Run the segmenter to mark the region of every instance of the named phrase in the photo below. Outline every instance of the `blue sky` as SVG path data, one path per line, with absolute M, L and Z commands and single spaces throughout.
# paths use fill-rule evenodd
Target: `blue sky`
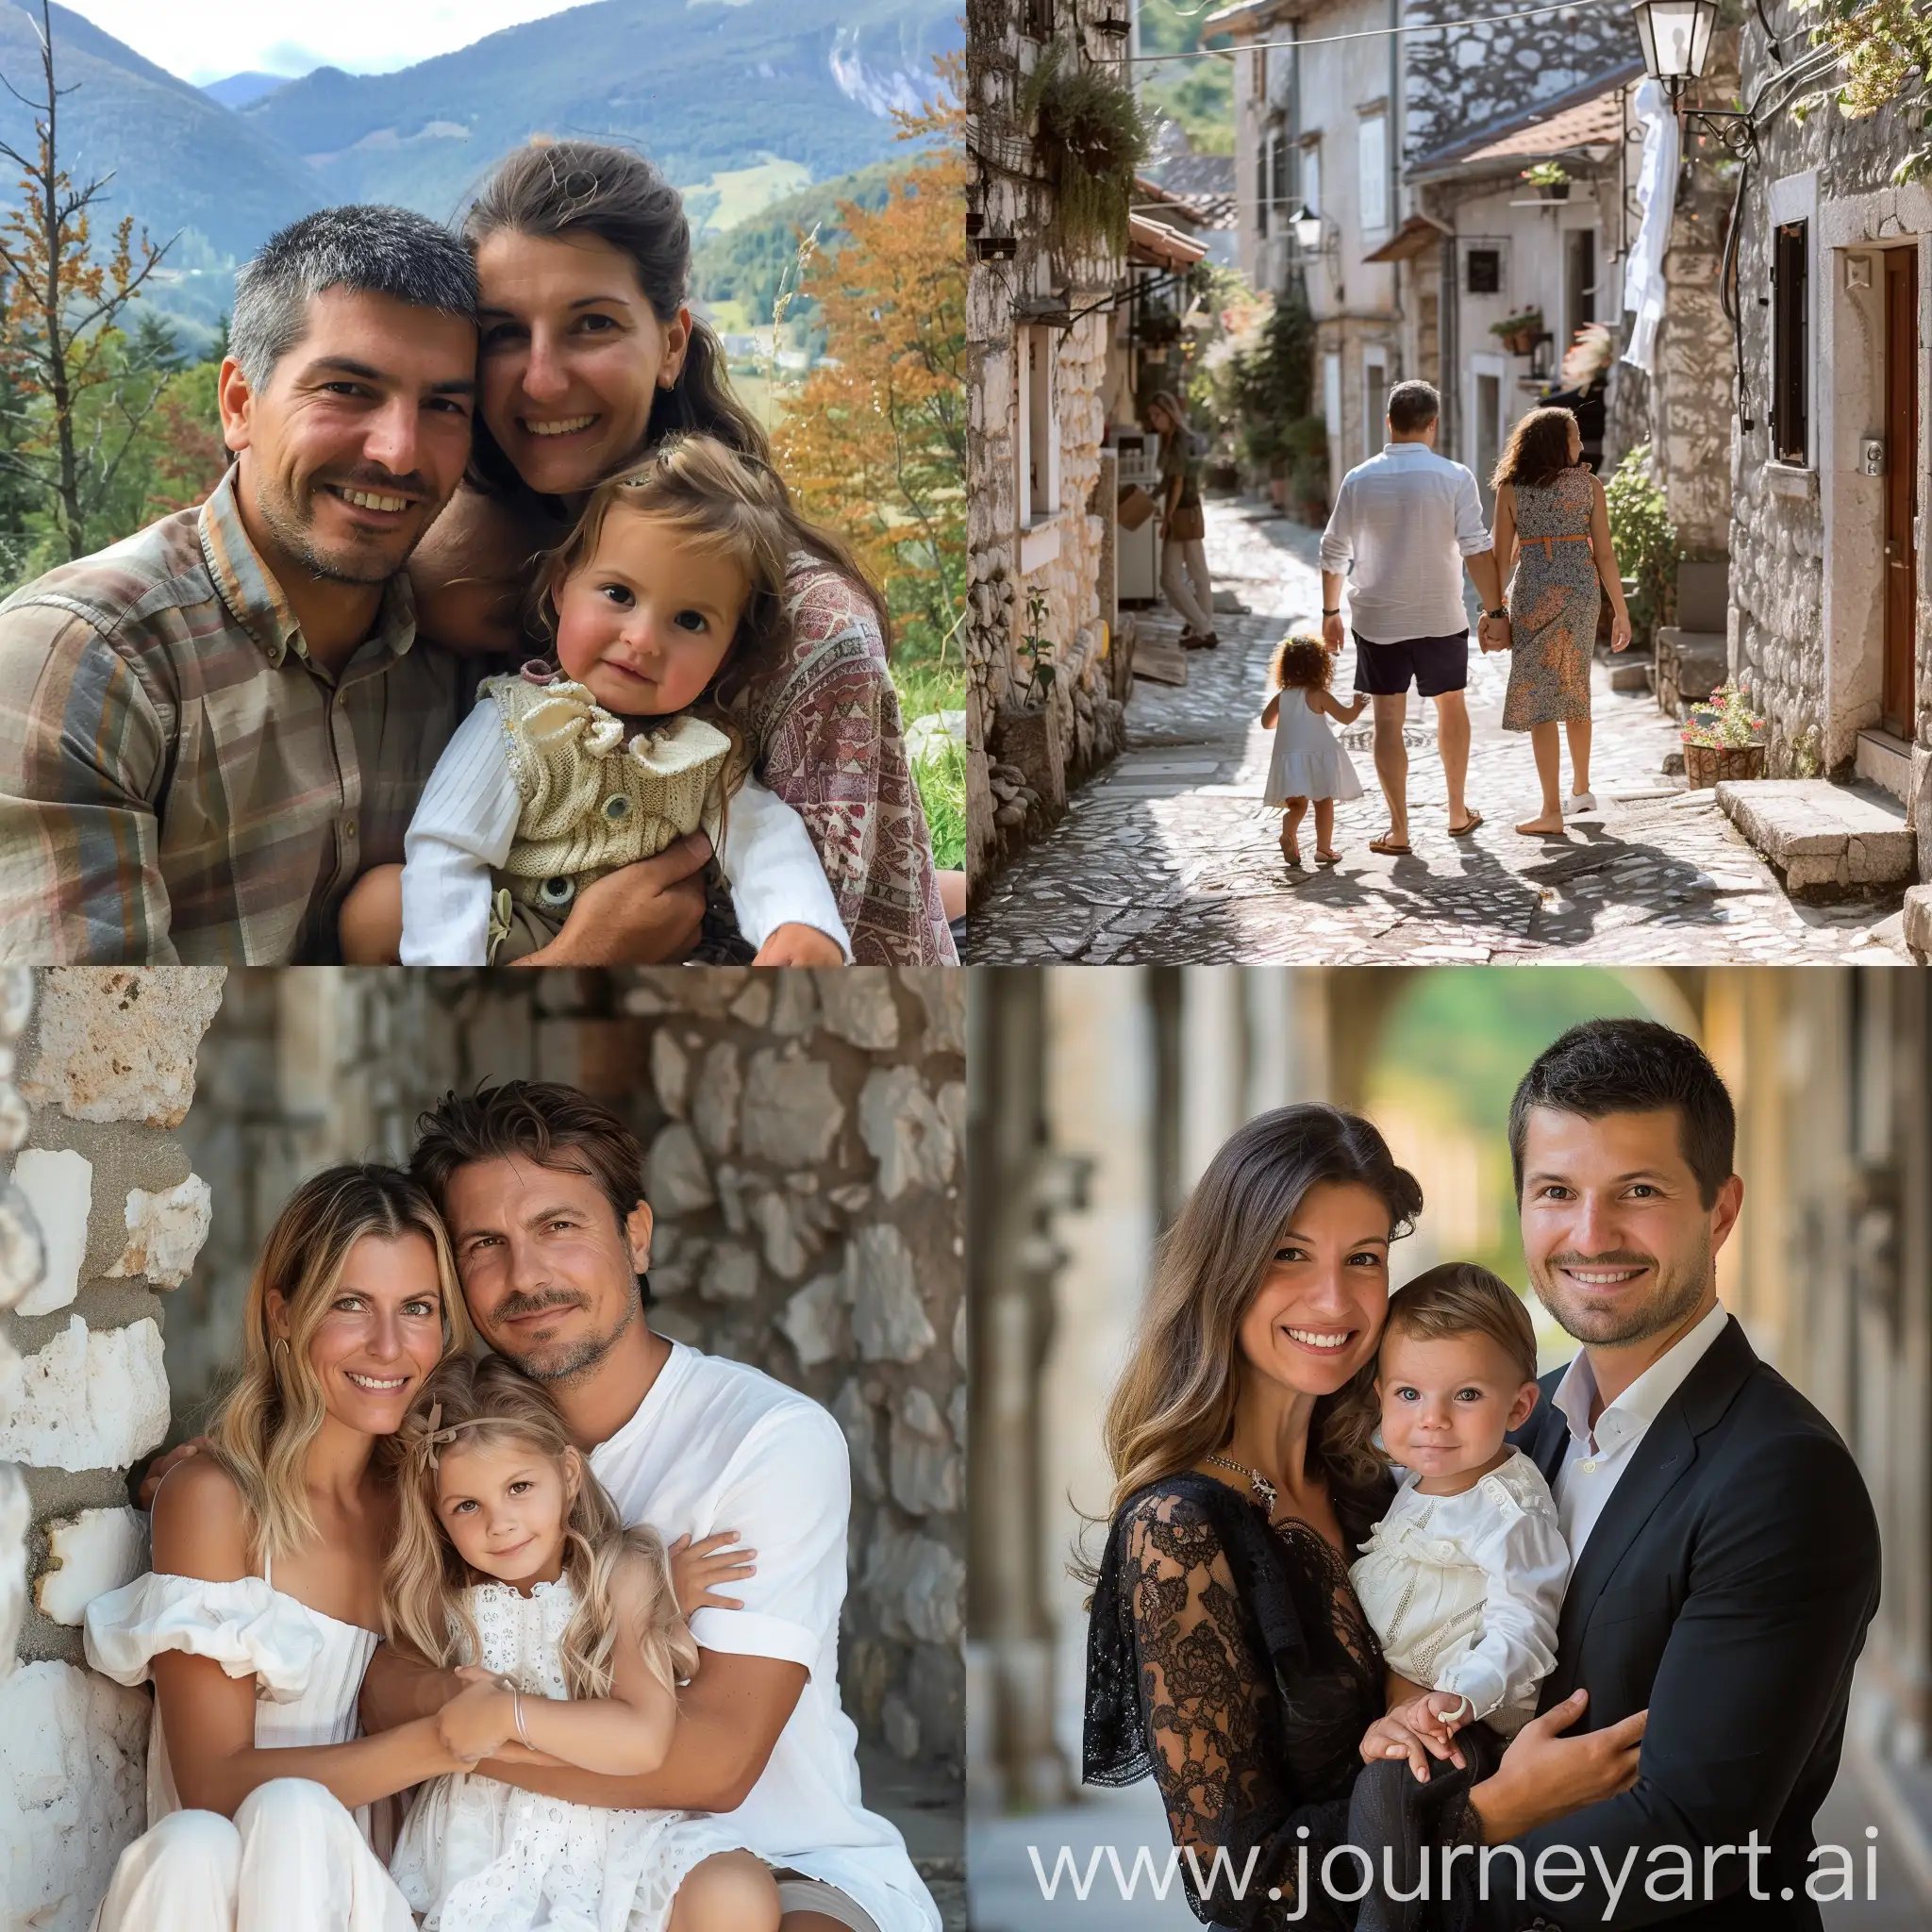
M 61 0 L 63 4 L 154 62 L 199 86 L 244 70 L 296 75 L 323 63 L 355 72 L 390 71 L 463 46 L 503 28 L 566 9 L 581 0 Z

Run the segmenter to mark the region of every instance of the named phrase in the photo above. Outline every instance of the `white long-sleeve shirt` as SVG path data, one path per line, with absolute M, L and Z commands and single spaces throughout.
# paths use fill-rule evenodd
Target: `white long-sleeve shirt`
M 1438 1497 L 1421 1492 L 1416 1473 L 1407 1471 L 1394 1501 L 1351 1570 L 1351 1581 L 1391 1668 L 1411 1681 L 1469 1698 L 1475 1715 L 1507 1737 L 1533 1717 L 1541 1682 L 1555 1666 L 1557 1624 L 1572 1562 L 1553 1498 L 1536 1464 L 1518 1450 L 1462 1494 Z
M 1379 643 L 1465 635 L 1468 627 L 1462 597 L 1463 558 L 1492 548 L 1474 473 L 1419 442 L 1391 443 L 1344 476 L 1321 541 L 1320 560 L 1323 571 L 1346 576 L 1351 625 L 1358 638 Z
M 486 698 L 464 720 L 434 768 L 405 836 L 401 964 L 456 966 L 487 964 L 493 869 L 508 863 L 522 805 L 497 707 Z M 833 937 L 850 961 L 851 944 L 821 862 L 798 813 L 767 789 L 748 777 L 730 799 L 717 861 L 729 887 L 741 931 L 756 948 L 784 924 L 804 924 Z

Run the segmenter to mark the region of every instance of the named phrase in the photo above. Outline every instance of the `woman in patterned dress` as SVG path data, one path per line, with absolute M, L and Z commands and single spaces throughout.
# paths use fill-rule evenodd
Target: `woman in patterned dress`
M 1506 583 L 1512 659 L 1502 722 L 1507 730 L 1528 730 L 1542 794 L 1540 813 L 1515 827 L 1524 835 L 1561 836 L 1567 818 L 1597 810 L 1590 784 L 1591 675 L 1601 593 L 1612 607 L 1611 645 L 1615 652 L 1628 647 L 1631 627 L 1608 525 L 1607 499 L 1602 482 L 1582 463 L 1578 421 L 1567 408 L 1534 408 L 1516 424 L 1494 473 L 1493 550 Z M 1569 737 L 1573 780 L 1569 800 L 1559 799 L 1559 724 Z
M 525 655 L 522 615 L 532 558 L 566 532 L 589 491 L 675 429 L 701 429 L 768 463 L 767 436 L 729 391 L 716 337 L 687 307 L 691 242 L 679 193 L 640 155 L 598 142 L 536 140 L 504 157 L 484 182 L 459 225 L 476 259 L 482 294 L 478 405 L 470 475 L 410 559 L 423 627 L 446 645 Z M 832 534 L 819 530 L 812 552 L 796 557 L 790 582 L 791 650 L 745 700 L 758 778 L 801 815 L 830 881 L 857 963 L 958 963 L 886 655 L 890 631 L 882 600 Z M 717 894 L 698 958 L 749 958 Z

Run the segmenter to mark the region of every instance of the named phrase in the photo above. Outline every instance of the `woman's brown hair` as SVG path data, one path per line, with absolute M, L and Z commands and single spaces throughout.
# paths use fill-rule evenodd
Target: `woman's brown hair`
M 590 234 L 630 258 L 641 292 L 661 324 L 674 318 L 690 298 L 691 241 L 680 193 L 647 158 L 622 147 L 580 140 L 533 140 L 504 158 L 489 175 L 461 219 L 460 233 L 474 253 L 491 236 L 503 231 L 544 240 Z M 676 382 L 656 394 L 645 431 L 644 451 L 681 432 L 712 437 L 770 471 L 772 452 L 765 431 L 730 391 L 722 345 L 706 322 L 692 316 L 688 347 Z M 787 492 L 787 505 L 801 548 L 846 577 L 872 606 L 889 655 L 892 633 L 886 601 L 840 538 L 796 515 Z M 477 414 L 468 480 L 488 495 L 529 498 L 531 492 Z
M 1215 1154 L 1173 1225 L 1162 1236 L 1127 1363 L 1109 1401 L 1102 1433 L 1115 1476 L 1109 1516 L 1146 1485 L 1190 1469 L 1230 1439 L 1239 1392 L 1240 1326 L 1268 1274 L 1279 1239 L 1311 1189 L 1325 1183 L 1365 1186 L 1385 1204 L 1392 1237 L 1407 1233 L 1423 1208 L 1422 1190 L 1413 1175 L 1396 1164 L 1379 1131 L 1367 1120 L 1326 1105 L 1303 1104 L 1272 1110 L 1243 1124 Z M 1352 1418 L 1373 1395 L 1374 1363 L 1370 1362 L 1341 1391 L 1317 1400 L 1308 1439 L 1309 1467 L 1324 1478 L 1339 1515 L 1366 1533 L 1386 1468 L 1380 1457 L 1357 1445 Z
M 1491 476 L 1491 490 L 1506 484 L 1545 488 L 1572 465 L 1570 436 L 1578 425 L 1573 410 L 1552 405 L 1530 410 L 1513 425 Z

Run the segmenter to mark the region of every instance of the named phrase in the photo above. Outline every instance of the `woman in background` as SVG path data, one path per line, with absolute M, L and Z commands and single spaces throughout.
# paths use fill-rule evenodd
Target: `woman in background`
M 1159 470 L 1162 491 L 1162 591 L 1183 620 L 1182 648 L 1212 648 L 1219 644 L 1212 615 L 1212 588 L 1205 550 L 1205 518 L 1199 485 L 1200 465 L 1193 453 L 1191 431 L 1179 400 L 1169 391 L 1160 391 L 1150 400 L 1146 425 L 1159 437 Z

